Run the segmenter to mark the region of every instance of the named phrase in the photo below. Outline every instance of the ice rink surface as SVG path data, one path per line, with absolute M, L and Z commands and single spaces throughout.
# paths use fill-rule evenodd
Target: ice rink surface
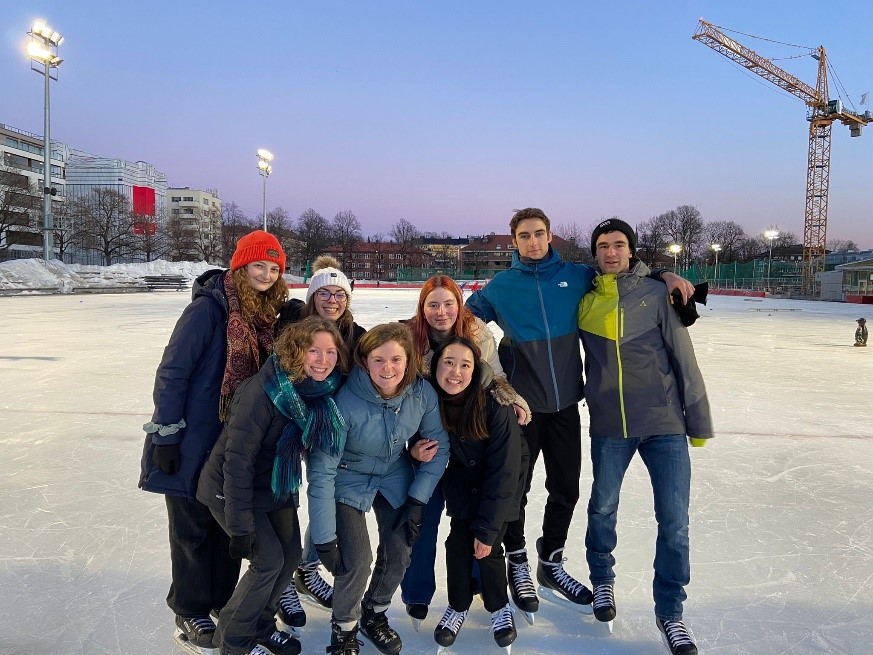
M 873 650 L 873 350 L 852 347 L 855 321 L 873 308 L 833 303 L 713 297 L 691 333 L 710 396 L 718 436 L 704 449 L 694 449 L 691 514 L 692 577 L 685 615 L 703 655 L 870 654 Z M 144 423 L 150 419 L 153 374 L 173 326 L 190 296 L 186 293 L 0 297 L 0 367 L 3 391 L 0 405 L 0 654 L 174 654 L 172 614 L 164 602 L 170 580 L 164 499 L 137 489 Z M 654 655 L 666 652 L 653 621 L 651 586 L 655 531 L 650 488 L 644 467 L 637 457 L 627 474 L 619 516 L 615 635 L 592 619 L 544 602 L 532 627 L 517 614 L 516 654 Z M 356 290 L 352 310 L 365 328 L 413 314 L 417 290 Z M 413 632 L 397 595 L 388 615 L 404 639 L 404 654 L 436 653 L 431 633 L 446 604 L 444 588 L 438 594 L 420 633 Z M 583 544 L 591 465 L 583 463 L 582 492 L 566 551 L 568 572 L 587 581 Z M 499 653 L 490 636 L 488 614 L 476 599 L 453 653 Z M 302 638 L 305 653 L 323 653 L 329 638 L 328 613 L 307 607 L 309 619 Z M 529 501 L 527 535 L 532 558 L 545 498 L 540 464 Z M 366 641 L 361 654 L 378 652 Z

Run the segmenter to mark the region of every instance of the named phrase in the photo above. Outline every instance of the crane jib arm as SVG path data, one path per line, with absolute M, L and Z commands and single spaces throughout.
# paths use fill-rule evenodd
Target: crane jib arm
M 826 99 L 820 99 L 815 89 L 756 53 L 730 38 L 710 23 L 700 20 L 699 28 L 692 38 L 704 44 L 754 73 L 764 78 L 813 107 L 826 103 Z

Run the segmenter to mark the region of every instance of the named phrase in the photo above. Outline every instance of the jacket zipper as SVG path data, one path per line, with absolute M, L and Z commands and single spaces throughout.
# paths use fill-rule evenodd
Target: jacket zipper
M 618 302 L 618 295 L 616 295 L 616 302 L 618 306 L 618 310 L 616 314 L 617 327 L 616 346 L 618 381 L 619 402 L 622 426 L 622 432 L 625 439 L 628 435 L 623 389 L 623 371 L 621 354 L 620 349 L 620 341 L 623 336 L 624 320 L 624 310 Z M 616 293 L 617 291 L 617 283 L 616 285 Z

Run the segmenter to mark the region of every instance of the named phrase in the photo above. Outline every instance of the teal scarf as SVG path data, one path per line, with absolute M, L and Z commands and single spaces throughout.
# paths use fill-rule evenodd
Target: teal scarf
M 273 466 L 271 484 L 274 500 L 283 501 L 299 489 L 302 476 L 301 460 L 304 453 L 311 449 L 313 445 L 336 457 L 342 452 L 345 423 L 333 397 L 340 384 L 341 374 L 336 367 L 324 381 L 318 382 L 308 377 L 296 383 L 292 383 L 287 374 L 281 369 L 278 357 L 274 354 L 267 360 L 273 364 L 265 366 L 267 373 L 264 389 L 276 408 L 290 420 L 285 427 L 279 440 Z

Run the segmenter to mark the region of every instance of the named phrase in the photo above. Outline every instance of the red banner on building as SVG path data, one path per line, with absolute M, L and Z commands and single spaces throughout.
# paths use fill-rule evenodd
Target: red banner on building
M 133 213 L 138 215 L 151 216 L 155 216 L 156 208 L 155 189 L 148 187 L 133 186 Z

